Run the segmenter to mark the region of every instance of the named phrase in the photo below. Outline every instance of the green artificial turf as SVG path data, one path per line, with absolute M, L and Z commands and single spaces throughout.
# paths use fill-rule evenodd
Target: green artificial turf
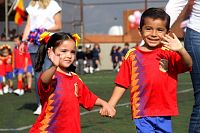
M 5 133 L 27 133 L 30 127 L 36 120 L 37 116 L 33 115 L 33 111 L 37 108 L 36 100 L 34 91 L 31 93 L 27 93 L 22 96 L 17 96 L 13 94 L 6 94 L 0 97 L 0 132 Z M 117 113 L 116 117 L 112 119 L 105 117 L 101 117 L 97 111 L 91 112 L 86 111 L 85 109 L 81 108 L 81 123 L 82 133 L 135 133 L 135 127 L 131 119 L 131 115 L 129 101 L 129 91 L 126 91 L 125 95 L 122 98 L 118 104 L 122 105 L 117 107 Z M 173 117 L 173 133 L 187 133 L 190 115 L 191 113 L 194 100 L 193 95 L 192 86 L 190 78 L 189 73 L 184 73 L 179 76 L 178 96 L 178 100 L 180 115 L 176 117 Z M 109 71 L 101 71 L 93 74 L 88 74 L 80 76 L 81 78 L 90 89 L 92 91 L 100 97 L 106 100 L 110 99 L 114 85 L 113 81 L 117 72 Z M 98 107 L 95 107 L 94 110 L 98 110 Z M 185 92 L 183 90 L 189 90 Z

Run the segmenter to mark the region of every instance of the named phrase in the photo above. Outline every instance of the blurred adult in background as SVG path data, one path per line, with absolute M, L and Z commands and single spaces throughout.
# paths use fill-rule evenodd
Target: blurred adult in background
M 110 52 L 110 55 L 113 66 L 113 70 L 116 70 L 117 65 L 118 61 L 117 52 L 117 46 L 115 45 L 113 45 Z
M 94 72 L 93 63 L 93 54 L 91 49 L 91 45 L 89 44 L 88 44 L 84 47 L 86 48 L 85 53 L 86 64 L 84 69 L 85 73 L 92 74 Z
M 171 17 L 172 21 L 171 25 L 173 26 L 173 24 L 181 20 L 181 18 L 187 18 L 189 15 L 189 20 L 187 24 L 187 27 L 184 39 L 185 48 L 191 56 L 193 61 L 193 65 L 192 70 L 190 73 L 194 91 L 194 97 L 195 102 L 193 108 L 192 114 L 191 115 L 189 129 L 189 133 L 200 133 L 200 38 L 200 10 L 200 0 L 169 0 L 169 1 L 166 6 L 166 11 Z
M 85 55 L 85 51 L 84 53 L 83 48 L 80 44 L 80 47 L 79 45 L 76 53 L 76 61 L 77 71 L 76 72 L 81 75 L 84 74 L 84 67 Z
M 100 46 L 98 43 L 95 43 L 92 50 L 93 60 L 93 66 L 95 71 L 99 71 L 100 70 L 99 66 L 100 68 L 100 61 L 101 63 L 100 59 L 100 55 L 101 51 Z
M 40 44 L 38 40 L 39 36 L 42 32 L 48 30 L 46 31 L 54 32 L 58 31 L 62 29 L 62 23 L 61 8 L 55 0 L 31 0 L 27 8 L 26 9 L 28 13 L 28 17 L 26 25 L 24 31 L 22 40 L 25 41 L 29 40 L 28 41 L 28 50 L 31 56 L 31 58 L 33 66 L 35 66 L 35 62 L 36 56 L 37 51 Z M 38 107 L 34 113 L 36 115 L 41 113 L 41 106 L 39 97 L 37 93 L 37 85 L 38 77 L 40 72 L 38 72 L 34 71 L 35 78 L 36 94 L 37 99 Z M 45 70 L 50 67 L 51 63 L 51 62 L 46 56 L 43 67 L 43 70 Z M 25 43 L 22 43 L 21 47 L 20 48 L 23 52 Z
M 123 56 L 124 58 L 129 49 L 129 43 L 127 42 L 125 42 L 124 47 L 122 50 L 122 51 Z

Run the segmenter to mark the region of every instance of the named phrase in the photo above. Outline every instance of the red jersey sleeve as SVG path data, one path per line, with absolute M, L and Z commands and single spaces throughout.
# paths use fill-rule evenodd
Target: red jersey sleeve
M 131 55 L 133 51 L 131 52 L 129 51 L 125 57 L 125 59 L 123 61 L 121 67 L 120 65 L 120 69 L 117 75 L 115 80 L 115 84 L 117 84 L 123 87 L 128 88 L 131 82 L 131 75 L 132 67 L 131 69 L 132 64 Z
M 191 71 L 192 69 L 192 67 L 187 67 L 183 61 L 181 57 L 178 53 L 174 52 L 171 52 L 171 62 L 172 66 L 169 68 L 172 68 L 174 72 L 181 73 L 183 73 L 187 71 Z
M 98 97 L 92 92 L 91 92 L 85 84 L 80 80 L 79 79 L 78 86 L 78 90 L 79 88 L 78 93 L 79 104 L 83 107 L 88 110 L 91 110 L 95 104 L 96 101 Z
M 38 92 L 37 93 L 39 94 L 42 104 L 45 100 L 46 102 L 46 98 L 47 100 L 49 96 L 52 92 L 54 88 L 52 88 L 53 81 L 54 82 L 56 81 L 54 80 L 53 80 L 49 83 L 51 84 L 46 84 L 42 83 L 41 76 L 43 74 L 40 74 L 38 81 Z

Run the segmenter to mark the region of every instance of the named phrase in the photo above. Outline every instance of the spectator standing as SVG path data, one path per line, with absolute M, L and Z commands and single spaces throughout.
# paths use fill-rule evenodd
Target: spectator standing
M 193 109 L 190 120 L 189 129 L 189 133 L 199 133 L 200 131 L 200 39 L 199 41 L 200 35 L 200 1 L 198 0 L 169 0 L 169 1 L 166 6 L 166 12 L 171 16 L 172 20 L 171 24 L 173 27 L 173 24 L 181 20 L 179 19 L 181 18 L 186 19 L 189 15 L 189 20 L 187 24 L 187 27 L 186 32 L 184 38 L 184 44 L 186 49 L 191 56 L 193 61 L 193 65 L 192 70 L 190 73 L 194 92 L 194 97 L 195 103 L 194 101 Z
M 92 50 L 91 49 L 91 45 L 89 44 L 84 47 L 86 47 L 85 54 L 86 61 L 86 65 L 84 69 L 86 73 L 88 73 L 92 74 L 94 72 L 93 63 L 93 59 L 92 61 L 93 57 Z
M 113 66 L 113 70 L 116 70 L 117 64 L 118 60 L 117 62 L 118 59 L 117 54 L 117 46 L 115 45 L 113 45 L 110 52 L 111 59 Z
M 76 70 L 77 68 L 77 73 L 81 75 L 84 74 L 84 66 L 85 58 L 85 54 L 83 50 L 82 46 L 78 46 L 78 49 L 76 55 L 76 63 L 77 61 L 76 65 L 77 63 L 77 67 Z
M 42 33 L 40 32 L 45 30 L 49 31 L 54 32 L 61 30 L 62 26 L 61 12 L 61 8 L 55 0 L 31 0 L 27 8 L 26 9 L 28 13 L 28 17 L 26 25 L 24 31 L 23 37 L 23 41 L 27 41 L 27 40 L 29 36 L 28 49 L 29 53 L 30 53 L 33 66 L 35 66 L 36 59 L 36 55 L 39 45 L 40 45 L 38 41 L 39 35 Z M 34 71 L 35 84 L 36 88 L 36 97 L 38 105 L 38 108 L 33 113 L 37 115 L 41 113 L 41 107 L 40 100 L 38 94 L 37 88 L 37 83 L 39 76 L 39 72 Z M 44 59 L 43 70 L 44 70 L 50 67 L 51 65 L 51 61 L 46 57 L 45 61 Z M 23 43 L 20 48 L 21 52 L 22 50 L 23 52 L 25 43 Z M 28 33 L 34 33 L 35 31 L 35 35 L 31 39 L 29 38 L 33 35 Z
M 117 60 L 117 70 L 118 72 L 122 63 L 123 57 L 123 53 L 121 52 L 123 52 L 121 47 L 119 46 L 118 45 L 117 52 L 117 58 L 116 56 Z
M 123 47 L 122 51 L 123 56 L 124 58 L 129 49 L 129 43 L 127 41 L 124 45 L 124 49 Z
M 100 61 L 101 63 L 100 59 L 100 55 L 101 51 L 100 46 L 98 43 L 95 43 L 92 50 L 93 60 L 93 67 L 95 71 L 99 71 L 100 70 L 99 66 L 100 68 Z

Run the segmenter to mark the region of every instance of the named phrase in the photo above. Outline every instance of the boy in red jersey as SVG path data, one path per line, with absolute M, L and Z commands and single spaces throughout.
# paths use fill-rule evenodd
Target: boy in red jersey
M 20 36 L 16 36 L 14 39 L 16 45 L 15 46 L 13 52 L 14 52 L 13 56 L 14 54 L 14 64 L 16 65 L 14 65 L 16 76 L 17 74 L 17 89 L 15 90 L 14 91 L 15 94 L 20 96 L 24 94 L 23 83 L 23 77 L 26 65 L 25 67 L 25 57 L 26 53 L 24 51 L 23 53 L 18 50 L 20 49 L 18 49 L 20 44 L 21 38 Z
M 108 103 L 114 107 L 115 107 L 117 103 L 121 97 L 128 88 L 130 89 L 130 98 L 132 114 L 138 133 L 163 132 L 171 133 L 172 131 L 171 116 L 175 116 L 178 115 L 177 97 L 176 95 L 177 91 L 177 82 L 178 74 L 183 72 L 190 71 L 192 66 L 192 59 L 176 36 L 173 33 L 173 37 L 169 36 L 169 28 L 170 18 L 168 14 L 162 9 L 156 8 L 148 8 L 142 15 L 140 23 L 139 32 L 145 44 L 129 50 L 124 59 L 119 72 L 115 80 L 116 87 L 114 88 L 113 93 Z

